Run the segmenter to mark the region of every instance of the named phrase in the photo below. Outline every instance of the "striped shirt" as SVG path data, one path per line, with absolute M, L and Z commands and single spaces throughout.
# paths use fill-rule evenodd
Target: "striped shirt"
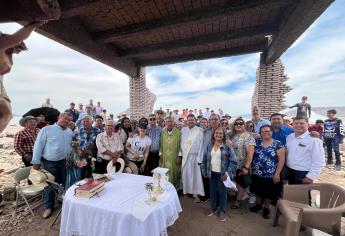
M 162 128 L 158 127 L 153 128 L 149 127 L 147 131 L 147 136 L 151 139 L 152 143 L 150 149 L 151 152 L 157 152 L 159 151 L 159 147 L 160 137 L 162 132 Z
M 33 132 L 29 131 L 31 130 L 27 128 L 24 129 L 16 133 L 14 137 L 14 148 L 17 153 L 21 156 L 23 156 L 27 153 L 28 153 L 32 154 L 35 141 L 40 130 L 41 129 L 35 128 Z

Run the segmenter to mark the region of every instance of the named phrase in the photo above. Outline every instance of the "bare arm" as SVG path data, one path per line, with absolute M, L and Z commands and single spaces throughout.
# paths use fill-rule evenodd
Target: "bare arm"
M 244 174 L 248 174 L 249 172 L 250 167 L 252 162 L 254 153 L 254 148 L 256 148 L 252 145 L 248 145 L 246 148 L 246 152 L 247 154 L 244 166 L 243 174 L 244 172 Z
M 278 160 L 278 161 L 277 167 L 275 173 L 273 177 L 273 182 L 275 183 L 279 183 L 280 181 L 280 174 L 284 166 L 285 162 L 285 148 L 281 148 L 277 150 Z
M 4 37 L 0 37 L 0 51 L 3 51 L 9 48 L 11 48 L 16 46 L 21 42 L 29 37 L 33 30 L 38 26 L 42 24 L 41 22 L 33 22 L 35 23 L 31 23 L 23 27 L 12 35 L 8 35 Z

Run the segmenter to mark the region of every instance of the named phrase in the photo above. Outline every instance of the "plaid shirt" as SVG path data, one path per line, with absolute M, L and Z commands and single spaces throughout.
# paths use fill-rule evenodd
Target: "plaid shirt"
M 23 156 L 27 153 L 28 153 L 32 154 L 35 141 L 40 130 L 41 129 L 35 128 L 34 132 L 32 132 L 28 129 L 26 128 L 16 133 L 16 135 L 14 137 L 14 148 L 17 153 L 21 156 Z

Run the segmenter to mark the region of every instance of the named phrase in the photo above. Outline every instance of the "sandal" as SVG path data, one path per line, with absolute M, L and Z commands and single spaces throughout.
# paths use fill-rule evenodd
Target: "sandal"
M 231 209 L 239 209 L 241 201 L 239 200 L 234 200 L 236 201 L 232 204 Z

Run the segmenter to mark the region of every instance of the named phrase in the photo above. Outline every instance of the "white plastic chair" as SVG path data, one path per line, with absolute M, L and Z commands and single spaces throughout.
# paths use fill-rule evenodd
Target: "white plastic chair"
M 19 196 L 21 196 L 24 200 L 31 214 L 34 216 L 33 210 L 28 201 L 30 199 L 43 194 L 43 189 L 44 188 L 31 185 L 25 186 L 24 187 L 20 186 L 20 182 L 28 179 L 32 167 L 26 167 L 18 169 L 15 173 L 14 177 L 16 188 L 16 201 L 15 212 L 17 212 L 17 210 L 19 203 Z M 28 197 L 30 198 L 28 200 L 27 196 Z

